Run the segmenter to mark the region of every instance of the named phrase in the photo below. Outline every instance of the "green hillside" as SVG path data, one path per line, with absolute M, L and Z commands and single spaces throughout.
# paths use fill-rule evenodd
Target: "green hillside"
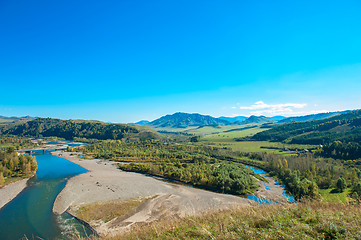
M 295 144 L 306 144 L 323 145 L 323 147 L 320 151 L 323 156 L 339 159 L 356 159 L 361 158 L 361 110 L 357 110 L 351 112 L 325 119 L 313 121 L 291 123 L 278 126 L 266 131 L 258 133 L 251 137 L 237 139 L 240 140 L 266 141 L 281 142 Z
M 348 110 L 349 111 L 343 111 L 331 112 L 314 114 L 303 116 L 291 117 L 280 120 L 279 123 L 287 123 L 304 121 L 308 121 L 319 120 L 328 118 L 346 113 L 352 112 Z
M 8 135 L 12 135 L 30 137 L 58 137 L 70 140 L 76 138 L 87 138 L 105 140 L 105 139 L 130 140 L 128 139 L 139 140 L 156 139 L 161 138 L 162 135 L 148 127 L 140 126 L 135 126 L 123 124 L 112 124 L 92 121 L 76 120 L 64 120 L 48 118 L 36 118 L 38 119 L 19 124 L 13 124 L 5 126 L 0 129 L 1 134 Z

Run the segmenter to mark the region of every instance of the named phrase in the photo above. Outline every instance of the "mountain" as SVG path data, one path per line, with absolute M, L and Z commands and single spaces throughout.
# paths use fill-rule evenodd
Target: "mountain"
M 251 116 L 245 120 L 241 122 L 237 123 L 241 125 L 250 124 L 258 124 L 258 125 L 266 123 L 273 123 L 277 121 L 271 119 L 264 116 L 255 116 L 253 115 Z
M 347 143 L 352 142 L 356 143 L 361 142 L 361 110 L 358 110 L 319 120 L 296 122 L 279 125 L 269 130 L 258 133 L 251 137 L 252 140 L 265 141 L 273 141 L 302 144 L 328 144 L 334 141 L 338 141 Z
M 272 117 L 268 117 L 271 119 L 276 121 L 280 121 L 286 119 L 286 117 L 282 116 L 274 116 Z
M 33 120 L 22 123 L 16 123 L 5 125 L 0 128 L 0 134 L 5 134 L 29 137 L 57 137 L 64 138 L 68 140 L 71 140 L 75 138 L 87 138 L 104 140 L 109 139 L 126 140 L 130 139 L 137 140 L 160 139 L 163 136 L 147 126 L 138 126 L 123 124 L 112 124 L 100 122 L 83 120 L 66 120 L 47 118 L 38 118 Z
M 147 120 L 142 120 L 140 121 L 139 121 L 135 123 L 130 123 L 128 124 L 135 125 L 143 125 L 141 126 L 149 124 L 151 122 Z
M 203 115 L 196 113 L 191 114 L 178 112 L 178 113 L 173 114 L 164 116 L 149 123 L 148 126 L 150 126 L 156 128 L 186 128 L 192 126 L 219 126 L 230 125 L 230 122 L 220 119 L 215 118 L 207 115 Z
M 237 122 L 237 121 L 241 122 L 247 119 L 248 118 L 244 116 L 230 117 L 226 117 L 222 116 L 217 119 L 219 119 L 231 122 Z
M 331 112 L 315 114 L 303 116 L 293 117 L 289 117 L 279 121 L 279 123 L 287 123 L 304 121 L 308 121 L 319 120 L 324 119 L 342 114 L 352 112 L 349 110 L 345 111 L 343 111 Z

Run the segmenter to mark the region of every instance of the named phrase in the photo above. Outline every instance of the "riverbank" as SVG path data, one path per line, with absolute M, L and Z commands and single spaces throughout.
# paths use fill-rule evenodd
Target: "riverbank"
M 130 229 L 133 225 L 141 223 L 147 223 L 167 217 L 177 218 L 181 217 L 198 215 L 211 210 L 226 209 L 236 207 L 248 207 L 255 204 L 253 201 L 232 195 L 216 193 L 200 189 L 193 188 L 172 183 L 168 183 L 142 174 L 122 171 L 116 168 L 116 163 L 111 161 L 96 159 L 87 160 L 78 158 L 77 153 L 70 153 L 62 151 L 52 152 L 52 154 L 59 156 L 79 165 L 90 172 L 73 177 L 69 179 L 65 187 L 56 199 L 53 208 L 54 213 L 60 214 L 68 210 L 74 212 L 83 205 L 98 202 L 103 202 L 113 200 L 127 200 L 139 197 L 147 197 L 156 196 L 143 204 L 134 214 L 124 219 L 114 219 L 106 223 L 92 222 L 88 223 L 102 236 L 107 236 L 121 233 Z
M 27 183 L 30 178 L 31 177 L 14 182 L 13 182 L 1 188 L 0 189 L 0 209 L 4 206 L 11 201 L 20 193 L 27 187 Z
M 284 190 L 283 189 L 274 179 L 270 177 L 264 176 L 266 178 L 267 182 L 263 182 L 257 179 L 257 181 L 260 187 L 253 195 L 260 198 L 265 199 L 268 201 L 271 201 L 275 203 L 285 204 L 289 203 L 287 197 L 283 195 Z

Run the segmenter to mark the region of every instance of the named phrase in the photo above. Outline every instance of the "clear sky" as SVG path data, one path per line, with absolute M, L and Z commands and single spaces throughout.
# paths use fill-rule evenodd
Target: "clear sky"
M 115 122 L 132 122 L 144 119 L 152 120 L 166 114 L 177 112 L 196 112 L 213 116 L 260 115 L 282 115 L 289 116 L 328 111 L 361 108 L 361 1 L 240 1 L 184 0 L 180 1 L 116 0 L 112 1 L 78 0 L 0 0 L 0 116 L 22 116 L 26 115 L 67 119 L 93 119 Z

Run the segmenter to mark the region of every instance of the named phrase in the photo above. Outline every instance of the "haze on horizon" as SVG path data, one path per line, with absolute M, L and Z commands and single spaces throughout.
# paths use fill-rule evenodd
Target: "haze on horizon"
M 24 1 L 3 0 L 0 4 L 0 74 L 1 83 L 0 116 L 33 116 L 69 119 L 90 119 L 114 122 L 134 122 L 145 119 L 153 120 L 163 115 L 179 112 L 199 113 L 217 117 L 222 116 L 278 115 L 292 116 L 360 108 L 361 98 L 361 33 L 359 29 L 361 22 L 361 1 L 304 1 L 300 2 L 280 1 L 230 1 L 226 2 L 212 1 L 96 1 Z

